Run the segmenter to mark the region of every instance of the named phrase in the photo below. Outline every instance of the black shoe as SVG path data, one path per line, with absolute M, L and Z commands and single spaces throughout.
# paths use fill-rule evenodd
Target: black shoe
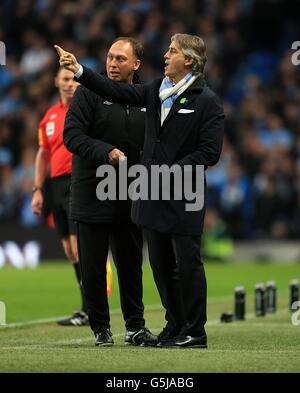
M 188 335 L 179 335 L 173 339 L 164 341 L 162 341 L 156 345 L 158 346 L 156 347 L 165 348 L 207 348 L 207 337 L 205 333 L 203 335 L 195 337 Z
M 178 332 L 176 332 L 171 329 L 167 326 L 159 334 L 156 338 L 157 339 L 149 341 L 145 340 L 141 346 L 149 346 L 151 347 L 158 346 L 159 343 L 167 341 L 171 339 L 173 339 L 177 336 Z
M 112 346 L 114 343 L 112 336 L 112 334 L 109 328 L 104 328 L 99 331 L 100 332 L 95 333 L 95 345 L 98 346 Z
M 86 313 L 82 311 L 77 311 L 70 317 L 66 319 L 57 321 L 58 325 L 63 326 L 88 326 L 89 324 L 89 322 L 88 317 Z
M 127 330 L 125 336 L 125 340 L 124 338 L 125 343 L 130 344 L 144 346 L 155 346 L 157 342 L 157 337 L 152 334 L 147 328 L 144 327 L 140 329 L 133 331 Z M 148 345 L 144 345 L 145 343 L 150 344 Z

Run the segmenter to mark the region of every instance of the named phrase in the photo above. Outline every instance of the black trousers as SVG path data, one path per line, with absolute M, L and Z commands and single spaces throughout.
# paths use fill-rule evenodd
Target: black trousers
M 82 284 L 88 307 L 88 312 L 91 329 L 95 332 L 104 327 L 110 327 L 110 323 L 109 308 L 107 295 L 106 265 L 109 246 L 110 246 L 117 271 L 119 284 L 121 307 L 127 330 L 136 330 L 146 325 L 143 317 L 144 309 L 142 298 L 142 253 L 143 241 L 141 231 L 131 222 L 122 223 L 114 225 L 110 224 L 94 224 L 78 222 L 77 226 L 79 258 L 82 272 Z
M 150 262 L 153 272 L 154 277 L 160 296 L 163 305 L 166 310 L 166 314 L 167 326 L 176 333 L 185 328 L 185 334 L 193 336 L 199 336 L 203 334 L 204 328 L 207 318 L 207 291 L 205 271 L 200 255 L 200 236 L 172 235 L 151 230 L 147 230 L 147 236 Z

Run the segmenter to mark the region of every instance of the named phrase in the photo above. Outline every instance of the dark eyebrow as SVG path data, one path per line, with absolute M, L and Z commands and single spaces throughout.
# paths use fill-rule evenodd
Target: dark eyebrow
M 127 59 L 127 56 L 122 54 L 118 54 L 114 55 L 113 53 L 109 52 L 108 52 L 107 56 L 111 56 L 117 58 Z

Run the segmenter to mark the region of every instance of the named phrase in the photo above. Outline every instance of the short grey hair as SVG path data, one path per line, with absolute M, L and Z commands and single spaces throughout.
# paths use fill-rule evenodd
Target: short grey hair
M 194 35 L 185 34 L 181 34 L 177 33 L 171 37 L 171 42 L 176 42 L 182 51 L 185 57 L 193 59 L 192 69 L 192 73 L 199 76 L 203 75 L 204 67 L 207 61 L 206 46 L 202 38 L 198 36 Z

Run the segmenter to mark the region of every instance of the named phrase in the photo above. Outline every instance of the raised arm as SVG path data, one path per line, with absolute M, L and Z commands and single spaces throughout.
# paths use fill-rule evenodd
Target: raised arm
M 145 85 L 136 84 L 130 85 L 123 83 L 110 80 L 106 77 L 99 74 L 90 69 L 81 66 L 77 61 L 76 57 L 71 53 L 64 51 L 60 46 L 54 45 L 55 48 L 59 56 L 60 65 L 74 73 L 77 81 L 84 86 L 95 93 L 106 99 L 123 104 L 140 107 L 145 107 L 145 92 L 146 88 Z

